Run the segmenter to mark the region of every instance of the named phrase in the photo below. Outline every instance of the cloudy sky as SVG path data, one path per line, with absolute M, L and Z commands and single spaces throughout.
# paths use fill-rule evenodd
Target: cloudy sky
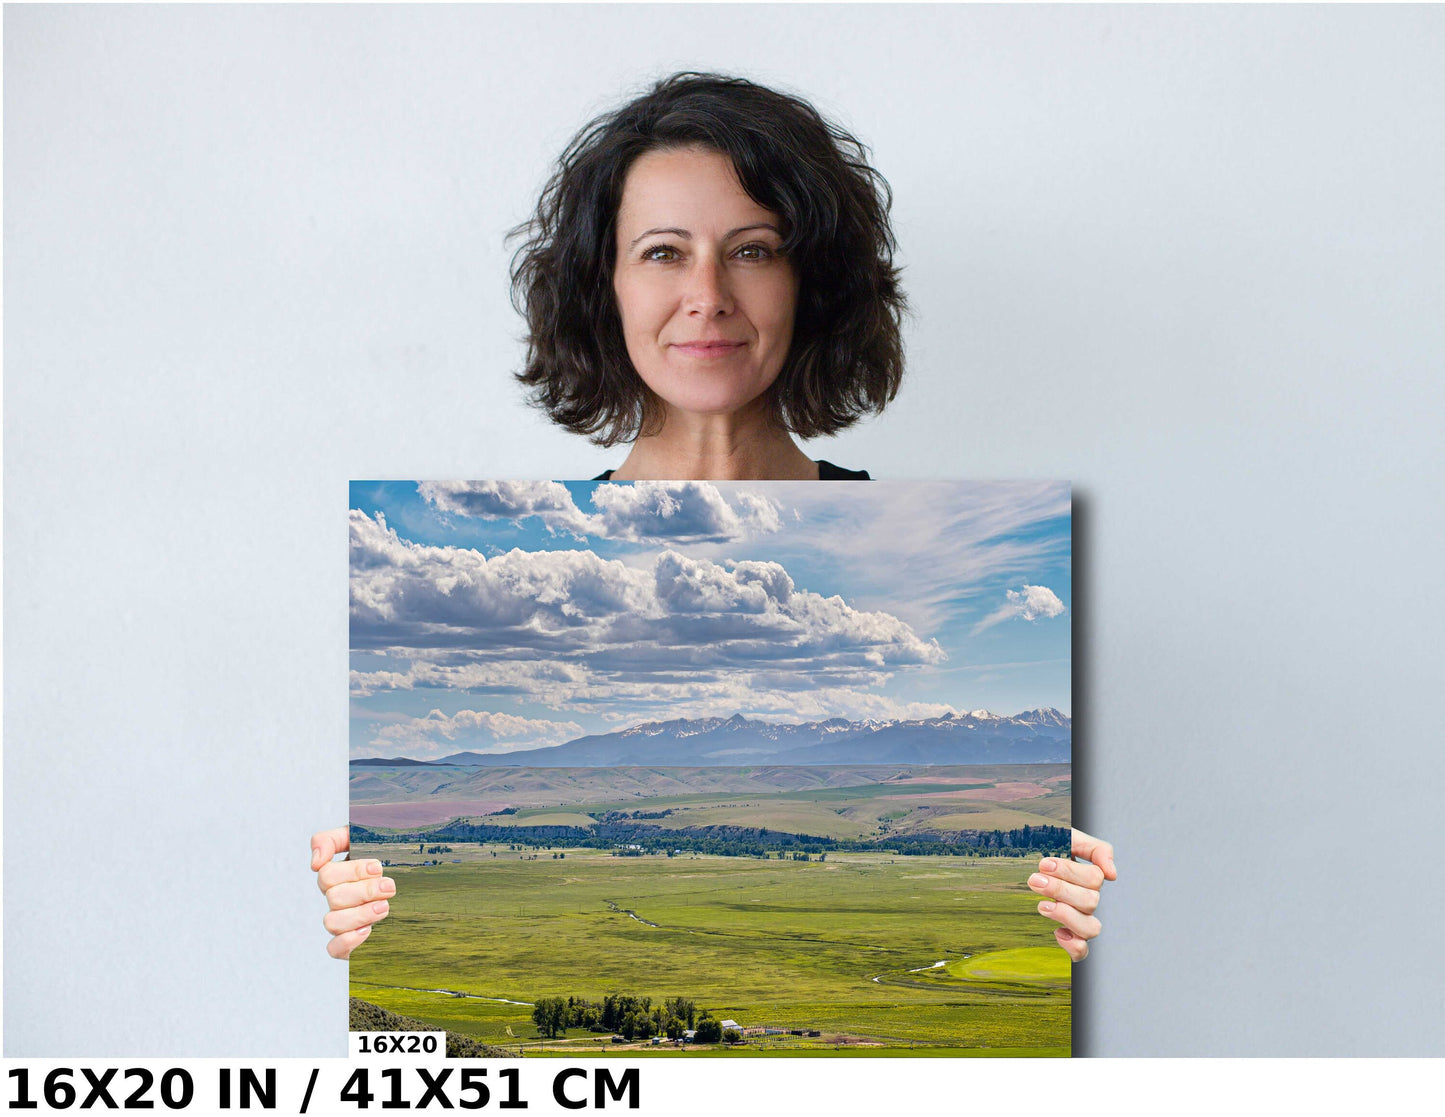
M 985 708 L 1004 715 L 1048 705 L 1070 714 L 1070 487 L 1059 483 L 427 482 L 353 482 L 350 495 L 351 755 L 435 758 L 463 750 L 502 752 L 541 747 L 650 720 L 742 714 L 772 720 L 918 718 Z

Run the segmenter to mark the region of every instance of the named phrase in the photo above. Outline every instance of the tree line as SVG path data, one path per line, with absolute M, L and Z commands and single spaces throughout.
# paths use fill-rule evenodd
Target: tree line
M 599 823 L 593 828 L 562 826 L 504 826 L 460 821 L 427 831 L 387 834 L 359 826 L 351 826 L 351 842 L 468 842 L 575 848 L 613 849 L 635 846 L 640 853 L 693 852 L 726 856 L 762 856 L 776 852 L 819 854 L 831 851 L 890 851 L 901 855 L 1016 856 L 1026 853 L 1067 857 L 1071 846 L 1071 831 L 1068 827 L 1027 825 L 1009 830 L 964 830 L 895 835 L 874 839 L 840 839 L 768 829 L 722 825 L 669 829 L 619 820 Z
M 693 1000 L 679 996 L 667 998 L 654 1005 L 651 997 L 612 993 L 597 1002 L 576 996 L 539 998 L 533 1007 L 532 1020 L 545 1038 L 558 1038 L 570 1028 L 584 1028 L 590 1032 L 619 1034 L 628 1039 L 647 1039 L 655 1035 L 664 1035 L 673 1040 L 681 1039 L 686 1030 L 696 1030 L 695 1042 L 721 1042 L 721 1024 L 706 1011 L 699 1013 Z

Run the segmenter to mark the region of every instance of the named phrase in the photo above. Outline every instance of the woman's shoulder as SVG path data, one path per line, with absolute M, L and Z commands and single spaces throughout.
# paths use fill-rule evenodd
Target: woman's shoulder
M 817 464 L 819 468 L 819 479 L 827 481 L 871 480 L 870 475 L 866 470 L 850 470 L 837 466 L 830 462 L 823 460 L 818 460 Z M 609 481 L 612 476 L 613 470 L 608 470 L 591 479 L 595 481 Z

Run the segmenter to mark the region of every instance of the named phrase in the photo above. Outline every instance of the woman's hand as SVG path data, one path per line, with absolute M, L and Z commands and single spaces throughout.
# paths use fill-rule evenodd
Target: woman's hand
M 1078 830 L 1072 830 L 1072 853 L 1085 861 L 1073 861 L 1057 858 L 1041 859 L 1038 873 L 1032 875 L 1028 882 L 1030 888 L 1048 898 L 1038 904 L 1039 913 L 1062 924 L 1054 932 L 1055 938 L 1076 963 L 1088 955 L 1090 940 L 1099 934 L 1101 923 L 1094 915 L 1100 899 L 1099 890 L 1103 882 L 1117 879 L 1112 845 Z
M 317 874 L 318 886 L 326 896 L 330 909 L 322 921 L 332 937 L 326 950 L 335 958 L 346 960 L 355 948 L 369 936 L 373 924 L 386 917 L 389 912 L 388 897 L 395 895 L 395 880 L 382 876 L 383 868 L 380 861 L 369 859 L 332 862 L 334 854 L 349 851 L 349 828 L 342 827 L 313 835 L 311 839 L 312 854 L 311 867 Z

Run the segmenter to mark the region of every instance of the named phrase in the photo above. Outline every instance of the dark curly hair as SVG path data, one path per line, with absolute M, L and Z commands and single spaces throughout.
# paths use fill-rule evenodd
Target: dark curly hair
M 607 447 L 655 429 L 661 412 L 628 358 L 612 282 L 616 256 L 615 225 L 627 173 L 636 159 L 649 151 L 699 146 L 729 156 L 749 197 L 784 218 L 784 251 L 800 281 L 791 349 L 769 394 L 779 423 L 802 438 L 836 433 L 867 413 L 880 411 L 895 396 L 904 367 L 900 324 L 906 305 L 892 257 L 897 246 L 888 219 L 892 193 L 856 138 L 825 120 L 808 102 L 737 77 L 687 72 L 666 77 L 644 95 L 584 126 L 564 151 L 530 221 L 512 231 L 511 238 L 525 238 L 511 261 L 512 301 L 528 324 L 527 364 L 517 377 L 554 421 Z

